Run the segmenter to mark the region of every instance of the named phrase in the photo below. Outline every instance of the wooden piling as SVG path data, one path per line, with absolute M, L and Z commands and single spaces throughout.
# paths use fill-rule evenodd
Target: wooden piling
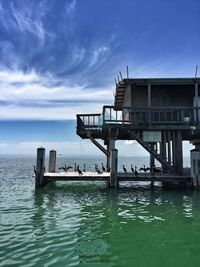
M 195 149 L 191 150 L 191 174 L 193 186 L 194 188 L 199 189 L 200 183 L 200 149 L 198 145 L 195 145 Z
M 36 165 L 36 169 L 35 184 L 35 188 L 38 188 L 44 186 L 46 183 L 46 178 L 44 178 L 45 164 L 45 148 L 41 147 L 37 149 L 37 154 Z
M 117 174 L 118 158 L 118 151 L 117 149 L 113 149 L 111 150 L 110 163 L 111 168 L 110 175 L 110 182 L 109 187 L 112 188 L 117 188 L 118 186 Z
M 54 150 L 50 150 L 49 155 L 49 172 L 55 173 L 56 167 L 56 151 Z

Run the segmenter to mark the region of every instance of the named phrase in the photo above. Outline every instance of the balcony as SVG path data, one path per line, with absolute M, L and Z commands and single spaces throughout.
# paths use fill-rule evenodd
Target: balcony
M 186 107 L 167 107 L 163 108 L 159 107 L 147 108 L 135 108 L 125 107 L 121 110 L 116 110 L 114 106 L 104 106 L 102 114 L 77 114 L 77 132 L 78 134 L 85 131 L 89 131 L 95 133 L 101 133 L 103 128 L 110 127 L 128 127 L 126 128 L 132 127 L 136 128 L 147 127 L 164 126 L 168 126 L 168 127 L 177 125 L 190 128 L 192 125 L 196 125 L 200 124 L 200 108 Z

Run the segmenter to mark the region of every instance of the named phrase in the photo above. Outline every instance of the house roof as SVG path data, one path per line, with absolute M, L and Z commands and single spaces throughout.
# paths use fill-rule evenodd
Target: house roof
M 200 78 L 137 78 L 131 79 L 133 78 L 129 79 L 124 79 L 117 84 L 116 87 L 115 101 L 114 102 L 115 107 L 120 109 L 122 107 L 125 91 L 126 86 L 130 84 L 131 85 L 149 85 L 147 84 L 156 85 L 186 85 L 193 84 L 197 83 L 200 84 Z

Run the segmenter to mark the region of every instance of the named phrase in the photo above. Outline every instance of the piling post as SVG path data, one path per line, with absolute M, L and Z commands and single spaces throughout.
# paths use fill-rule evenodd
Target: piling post
M 46 183 L 45 178 L 44 180 L 45 163 L 45 148 L 41 147 L 37 149 L 37 154 L 36 165 L 36 169 L 35 184 L 35 188 L 41 187 L 45 185 Z
M 191 152 L 191 174 L 193 186 L 194 188 L 199 189 L 200 185 L 200 144 L 193 144 L 195 145 L 195 149 L 192 149 Z
M 110 165 L 111 169 L 110 174 L 110 185 L 109 183 L 110 188 L 116 188 L 118 187 L 117 174 L 118 158 L 118 151 L 117 149 L 113 149 L 111 150 L 110 161 Z
M 49 155 L 49 172 L 55 173 L 56 167 L 56 151 L 54 150 L 50 150 Z
M 107 145 L 107 150 L 109 153 L 109 155 L 107 157 L 107 164 L 106 165 L 107 171 L 110 171 L 111 167 L 110 165 L 111 163 L 111 150 L 114 149 L 115 149 L 115 139 L 109 139 Z

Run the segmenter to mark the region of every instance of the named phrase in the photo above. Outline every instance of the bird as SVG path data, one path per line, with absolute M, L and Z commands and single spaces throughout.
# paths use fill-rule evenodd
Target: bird
M 66 171 L 73 168 L 71 167 L 73 166 L 67 166 L 65 171 Z
M 127 172 L 125 165 L 123 165 L 123 170 L 126 174 Z
M 134 172 L 135 176 L 138 176 L 137 166 L 135 166 L 135 168 Z
M 105 172 L 106 170 L 103 164 L 104 163 L 100 163 L 102 164 L 102 171 Z
M 102 173 L 99 169 L 97 164 L 95 164 L 95 169 L 98 174 L 101 174 Z
M 86 172 L 86 164 L 84 164 L 83 167 L 83 172 Z
M 145 172 L 145 173 L 151 169 L 149 167 L 145 167 L 145 165 L 142 165 L 144 166 L 139 169 L 140 170 L 141 170 Z
M 66 172 L 68 172 L 66 171 L 72 168 L 73 167 L 69 166 L 65 166 L 67 165 L 65 163 L 64 166 L 57 168 Z
M 132 164 L 131 165 L 131 170 L 134 174 L 135 171 Z
M 81 170 L 79 169 L 79 165 L 77 165 L 77 172 L 80 174 L 78 175 L 82 175 L 83 174 Z
M 64 166 L 57 168 L 60 170 L 66 171 L 66 167 L 67 169 L 66 164 L 64 164 Z
M 32 166 L 34 167 L 34 171 L 35 175 L 37 174 L 36 167 L 37 166 Z

